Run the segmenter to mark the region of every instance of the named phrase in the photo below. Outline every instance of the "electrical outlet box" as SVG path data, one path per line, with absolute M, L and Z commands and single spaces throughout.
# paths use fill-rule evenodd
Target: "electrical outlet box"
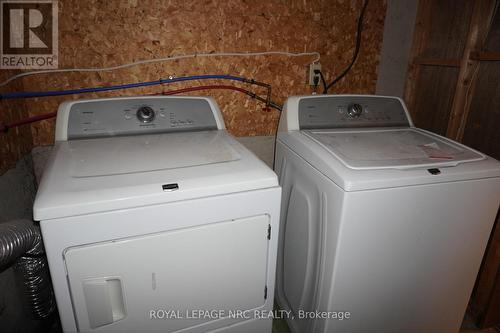
M 319 85 L 321 84 L 321 81 L 320 74 L 315 74 L 314 70 L 321 70 L 321 64 L 318 62 L 316 62 L 309 65 L 309 67 L 308 84 L 312 86 Z M 317 81 L 314 79 L 317 78 Z

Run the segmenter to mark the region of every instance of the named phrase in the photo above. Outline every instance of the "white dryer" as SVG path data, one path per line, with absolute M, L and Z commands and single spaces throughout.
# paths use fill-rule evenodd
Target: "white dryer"
M 203 97 L 125 97 L 121 98 L 71 101 L 60 105 L 56 125 L 56 143 L 39 188 L 34 205 L 34 218 L 40 222 L 61 321 L 64 332 L 271 332 L 271 319 L 257 319 L 260 311 L 272 311 L 273 301 L 281 189 L 274 172 L 226 132 L 220 111 L 212 99 Z
M 277 143 L 275 165 L 283 191 L 277 277 L 277 299 L 283 309 L 293 311 L 294 318 L 287 321 L 293 333 L 315 333 L 338 332 L 431 333 L 458 332 L 500 202 L 500 162 L 451 140 L 414 127 L 402 100 L 391 97 L 352 95 L 316 96 L 290 97 L 281 116 Z

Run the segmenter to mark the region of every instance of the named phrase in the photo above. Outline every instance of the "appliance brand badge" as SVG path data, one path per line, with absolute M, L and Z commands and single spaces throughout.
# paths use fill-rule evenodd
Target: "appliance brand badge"
M 58 67 L 58 2 L 50 0 L 24 1 L 19 0 L 0 0 L 1 31 L 0 36 L 0 68 L 5 69 L 52 69 Z

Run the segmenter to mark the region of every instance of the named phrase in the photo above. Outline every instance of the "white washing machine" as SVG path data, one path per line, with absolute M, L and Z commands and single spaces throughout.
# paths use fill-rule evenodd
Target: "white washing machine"
M 500 162 L 451 140 L 414 127 L 402 100 L 392 97 L 348 95 L 289 97 L 280 120 L 275 165 L 283 191 L 277 277 L 277 298 L 282 309 L 293 311 L 293 318 L 287 321 L 293 333 L 346 333 L 380 332 L 389 333 L 458 333 L 500 202 Z
M 64 332 L 271 332 L 271 319 L 258 319 L 260 311 L 272 311 L 281 191 L 275 173 L 226 132 L 220 111 L 212 99 L 203 97 L 125 97 L 110 99 L 82 100 L 63 103 L 59 108 L 56 126 L 56 143 L 39 188 L 34 206 L 34 218 L 40 222 L 61 321 Z

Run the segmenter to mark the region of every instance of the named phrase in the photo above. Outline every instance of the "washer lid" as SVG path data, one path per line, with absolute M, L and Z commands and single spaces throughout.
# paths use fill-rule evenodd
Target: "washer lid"
M 325 148 L 341 161 L 347 167 L 356 170 L 389 169 L 406 169 L 426 167 L 433 167 L 454 166 L 461 163 L 482 160 L 486 157 L 478 152 L 459 144 L 425 131 L 413 128 L 398 129 L 344 130 L 316 130 L 302 131 L 308 136 Z

